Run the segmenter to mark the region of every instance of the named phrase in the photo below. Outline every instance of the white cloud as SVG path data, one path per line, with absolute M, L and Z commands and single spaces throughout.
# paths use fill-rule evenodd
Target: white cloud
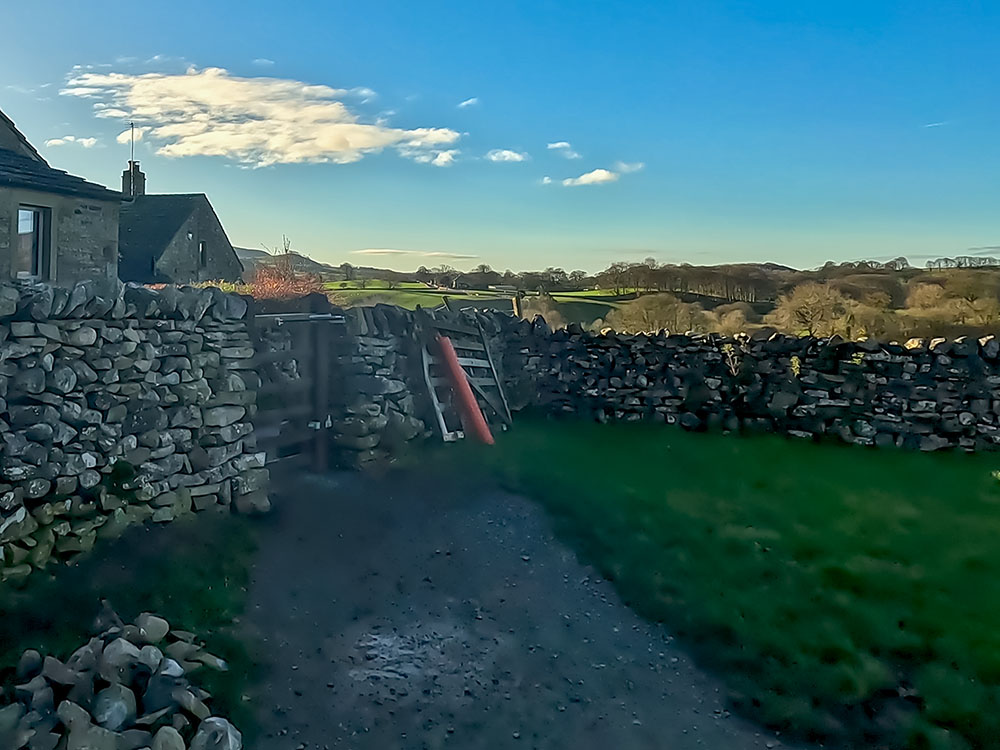
M 541 180 L 541 184 L 546 185 L 552 184 L 552 178 L 548 176 L 544 176 Z
M 233 76 L 223 68 L 189 68 L 185 74 L 160 73 L 134 74 L 111 72 L 74 72 L 61 94 L 98 100 L 98 114 L 105 117 L 124 115 L 145 129 L 145 135 L 158 144 L 157 154 L 170 157 L 222 156 L 254 168 L 282 163 L 349 163 L 390 148 L 411 159 L 430 154 L 429 163 L 446 164 L 455 156 L 440 156 L 461 137 L 457 131 L 443 127 L 394 128 L 382 123 L 366 123 L 341 100 L 351 95 L 369 98 L 375 93 L 367 89 L 346 90 L 289 79 Z
M 562 181 L 563 186 L 580 186 L 602 184 L 618 181 L 620 174 L 603 168 L 598 168 L 574 178 L 567 178 Z
M 253 65 L 261 67 L 270 67 L 274 65 L 276 61 L 266 58 L 257 58 L 252 61 Z
M 427 251 L 409 250 L 389 248 L 368 248 L 370 249 L 353 250 L 353 254 L 373 256 L 407 256 L 429 258 L 439 258 L 456 260 L 473 259 L 480 257 L 477 255 L 463 254 L 437 251 Z
M 117 135 L 116 141 L 121 144 L 127 144 L 131 142 L 132 136 L 132 129 L 128 128 Z M 149 128 L 139 126 L 134 129 L 134 134 L 135 142 L 143 141 L 144 134 Z
M 441 167 L 451 166 L 455 162 L 455 158 L 460 152 L 460 150 L 452 149 L 435 152 L 421 151 L 413 153 L 408 148 L 404 148 L 399 150 L 402 155 L 412 158 L 419 163 L 426 163 Z
M 494 149 L 485 154 L 486 159 L 493 162 L 521 162 L 526 161 L 529 157 L 527 153 L 519 152 L 507 149 Z
M 126 111 L 113 107 L 107 105 L 99 102 L 94 105 L 95 112 L 95 116 L 104 119 L 128 119 L 129 115 Z
M 449 166 L 454 163 L 455 157 L 459 152 L 458 150 L 447 150 L 440 152 L 432 159 L 430 163 L 436 166 Z
M 466 108 L 478 105 L 479 103 L 479 97 L 473 97 L 462 101 L 456 106 L 459 108 Z
M 47 140 L 44 142 L 46 147 L 55 147 L 73 144 L 78 145 L 84 148 L 93 148 L 98 142 L 97 138 L 91 137 L 78 137 L 71 135 L 67 135 L 62 137 Z
M 627 163 L 618 160 L 615 165 L 615 170 L 621 174 L 625 174 L 639 171 L 643 169 L 645 165 L 643 162 Z
M 549 150 L 555 150 L 567 159 L 577 159 L 581 158 L 581 155 L 573 149 L 570 143 L 565 141 L 559 141 L 546 144 Z

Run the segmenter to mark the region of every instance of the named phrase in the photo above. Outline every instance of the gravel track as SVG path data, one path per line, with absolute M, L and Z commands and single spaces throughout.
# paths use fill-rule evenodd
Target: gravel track
M 535 503 L 505 492 L 444 488 L 413 474 L 393 474 L 380 479 L 352 473 L 274 481 L 280 498 L 254 565 L 246 624 L 262 647 L 263 675 L 250 693 L 259 711 L 261 731 L 254 748 L 273 750 L 423 748 L 569 748 L 581 750 L 777 748 L 782 739 L 727 712 L 721 682 L 697 668 L 664 628 L 641 619 L 620 601 L 610 584 L 555 539 L 543 510 Z

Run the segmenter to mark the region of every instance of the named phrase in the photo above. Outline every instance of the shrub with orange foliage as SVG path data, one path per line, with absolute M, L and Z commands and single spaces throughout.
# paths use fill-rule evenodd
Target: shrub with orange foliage
M 304 296 L 313 293 L 324 293 L 323 283 L 318 276 L 295 272 L 288 263 L 283 263 L 280 257 L 278 262 L 272 265 L 258 265 L 249 283 L 241 286 L 240 293 L 247 294 L 257 299 L 286 299 Z
M 275 264 L 258 265 L 249 282 L 230 282 L 218 280 L 214 281 L 198 282 L 191 285 L 199 288 L 216 287 L 225 292 L 251 296 L 257 299 L 293 299 L 315 293 L 325 293 L 324 284 L 318 276 L 294 271 L 289 263 L 280 257 Z M 163 289 L 167 284 L 153 284 L 145 286 L 154 289 Z

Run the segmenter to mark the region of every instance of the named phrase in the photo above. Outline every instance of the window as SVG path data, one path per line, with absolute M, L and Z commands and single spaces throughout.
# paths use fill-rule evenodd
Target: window
M 199 241 L 199 252 L 200 264 L 203 268 L 207 266 L 207 250 L 205 241 Z
M 29 277 L 44 278 L 48 276 L 49 256 L 49 209 L 22 205 L 18 209 L 18 233 L 12 268 L 12 274 L 17 277 Z

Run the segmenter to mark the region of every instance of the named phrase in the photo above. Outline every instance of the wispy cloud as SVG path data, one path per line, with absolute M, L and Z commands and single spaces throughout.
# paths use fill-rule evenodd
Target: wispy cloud
M 38 101 L 49 101 L 51 97 L 45 96 L 39 96 L 48 88 L 53 84 L 49 83 L 44 83 L 36 86 L 31 86 L 16 84 L 9 84 L 4 86 L 4 90 L 12 92 L 20 95 L 33 96 Z
M 618 173 L 602 168 L 598 168 L 574 178 L 567 178 L 562 181 L 562 185 L 567 186 L 582 186 L 602 184 L 614 182 L 618 180 L 620 176 Z
M 545 176 L 539 181 L 543 185 L 547 185 L 552 184 L 553 181 L 550 176 Z
M 556 151 L 566 158 L 569 159 L 577 159 L 581 158 L 581 155 L 573 149 L 570 143 L 566 141 L 558 141 L 547 144 L 547 149 Z
M 458 108 L 462 109 L 478 105 L 480 101 L 478 97 L 471 97 L 460 102 L 457 106 Z
M 486 159 L 492 162 L 521 162 L 526 161 L 529 157 L 528 153 L 519 152 L 507 149 L 494 149 L 485 154 Z
M 98 144 L 98 139 L 93 137 L 79 137 L 71 135 L 67 135 L 60 137 L 47 140 L 43 143 L 48 147 L 57 147 L 67 145 L 76 145 L 85 148 L 91 148 Z
M 966 252 L 974 254 L 983 254 L 987 255 L 995 253 L 1000 253 L 1000 245 L 995 245 L 993 246 L 987 246 L 971 247 L 966 250 Z
M 620 161 L 615 163 L 615 170 L 620 174 L 626 174 L 639 171 L 643 169 L 645 165 L 643 162 L 628 163 Z
M 158 146 L 157 154 L 170 157 L 221 156 L 249 166 L 259 167 L 284 163 L 350 163 L 390 148 L 407 157 L 440 165 L 451 162 L 454 156 L 441 156 L 461 137 L 457 131 L 444 127 L 394 128 L 383 122 L 365 122 L 343 101 L 355 97 L 370 98 L 376 94 L 369 89 L 339 89 L 290 79 L 236 76 L 221 68 L 188 68 L 184 74 L 158 73 L 134 74 L 77 69 L 61 93 L 94 101 L 97 116 L 134 120 Z
M 354 254 L 373 256 L 403 256 L 446 259 L 457 260 L 474 259 L 480 257 L 476 255 L 434 251 L 427 251 L 409 250 L 389 248 L 369 248 L 365 249 L 350 251 Z
M 252 62 L 253 65 L 260 67 L 270 67 L 275 65 L 275 61 L 270 59 L 261 57 L 262 58 L 255 58 Z
M 937 122 L 926 123 L 921 127 L 925 128 L 935 128 L 944 126 L 950 124 L 950 121 L 941 121 Z

